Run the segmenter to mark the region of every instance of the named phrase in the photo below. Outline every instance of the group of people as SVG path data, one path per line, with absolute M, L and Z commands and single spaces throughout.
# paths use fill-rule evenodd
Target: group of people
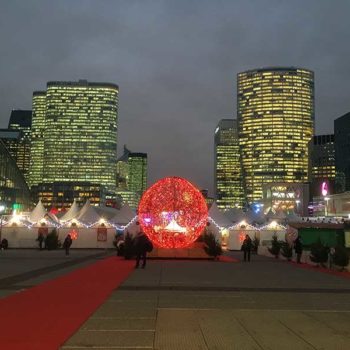
M 65 249 L 65 253 L 68 257 L 70 249 L 70 248 L 72 244 L 72 238 L 70 234 L 67 234 L 63 243 L 63 248 Z M 47 249 L 47 244 L 46 237 L 41 231 L 38 235 L 37 241 L 39 242 L 39 250 Z
M 253 249 L 253 244 L 251 239 L 249 235 L 247 234 L 242 244 L 241 250 L 244 252 L 244 261 L 246 261 L 250 262 L 250 258 L 252 247 Z M 295 239 L 293 245 L 297 260 L 297 263 L 299 264 L 301 263 L 301 259 L 303 248 L 301 240 L 299 236 Z

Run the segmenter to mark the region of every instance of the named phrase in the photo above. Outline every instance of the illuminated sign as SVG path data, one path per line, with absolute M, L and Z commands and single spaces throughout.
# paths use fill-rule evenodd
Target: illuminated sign
M 327 196 L 328 192 L 328 187 L 327 182 L 322 182 L 321 189 L 322 196 Z

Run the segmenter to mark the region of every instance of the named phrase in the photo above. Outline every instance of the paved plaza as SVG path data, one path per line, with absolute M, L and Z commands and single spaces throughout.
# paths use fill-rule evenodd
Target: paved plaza
M 201 261 L 151 260 L 145 269 L 136 269 L 120 287 L 112 292 L 110 296 L 61 348 L 65 350 L 84 349 L 254 349 L 350 349 L 350 279 L 301 268 L 296 265 L 270 258 L 253 256 L 251 263 L 238 262 L 232 263 Z M 25 288 L 95 261 L 111 254 L 99 251 L 73 251 L 69 261 L 60 252 L 8 251 L 0 259 L 4 267 L 0 281 L 2 292 L 16 293 L 16 286 Z M 15 283 L 5 285 L 12 278 Z M 236 257 L 240 257 L 240 253 L 231 253 Z M 19 268 L 27 261 L 25 268 Z M 40 261 L 46 265 L 40 267 Z

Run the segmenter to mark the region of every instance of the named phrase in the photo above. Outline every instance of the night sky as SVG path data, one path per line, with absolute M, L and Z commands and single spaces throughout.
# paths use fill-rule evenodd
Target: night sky
M 169 175 L 184 176 L 202 188 L 209 188 L 212 194 L 213 180 L 213 139 L 215 127 L 220 119 L 236 117 L 236 74 L 241 71 L 268 66 L 294 66 L 307 68 L 315 71 L 316 119 L 316 133 L 333 133 L 333 120 L 350 111 L 350 43 L 350 0 L 295 0 L 291 1 L 273 0 L 226 0 L 170 0 L 166 1 L 146 0 L 105 1 L 97 0 L 24 1 L 0 0 L 0 127 L 6 127 L 11 109 L 31 109 L 32 91 L 45 89 L 47 80 L 82 80 L 114 82 L 120 86 L 119 105 L 118 154 L 122 151 L 124 143 L 134 152 L 147 152 L 149 157 L 149 184 L 162 177 Z

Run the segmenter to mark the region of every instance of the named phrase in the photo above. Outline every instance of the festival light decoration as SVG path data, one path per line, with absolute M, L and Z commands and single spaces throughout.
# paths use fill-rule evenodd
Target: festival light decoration
M 208 217 L 208 212 L 207 205 L 203 196 L 198 189 L 185 179 L 178 177 L 167 177 L 160 180 L 148 189 L 142 197 L 138 209 L 138 217 L 143 230 L 156 246 L 167 248 L 181 248 L 189 245 L 196 240 L 206 226 Z

